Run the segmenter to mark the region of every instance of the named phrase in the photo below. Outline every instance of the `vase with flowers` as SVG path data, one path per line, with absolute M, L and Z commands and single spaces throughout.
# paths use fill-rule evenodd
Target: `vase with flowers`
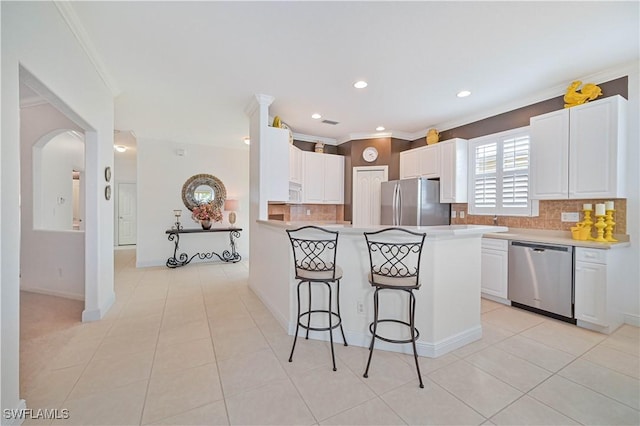
M 211 228 L 212 222 L 220 222 L 224 219 L 222 213 L 219 208 L 212 203 L 206 203 L 197 206 L 193 208 L 192 213 L 192 217 L 194 221 L 199 222 L 204 230 L 207 230 Z

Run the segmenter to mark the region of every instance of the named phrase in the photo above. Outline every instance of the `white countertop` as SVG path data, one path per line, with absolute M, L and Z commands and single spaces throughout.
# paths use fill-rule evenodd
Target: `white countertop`
M 509 228 L 501 226 L 477 225 L 439 225 L 437 226 L 401 226 L 401 228 L 416 232 L 426 232 L 428 238 L 452 238 L 468 236 L 482 235 L 488 233 L 495 233 L 506 232 Z M 347 234 L 360 234 L 364 232 L 372 232 L 392 227 L 388 225 L 378 225 L 366 227 L 355 227 L 350 224 L 331 223 L 312 221 L 304 221 L 296 222 L 272 220 L 258 220 L 257 222 L 265 225 L 287 229 L 291 229 L 306 226 L 313 225 Z
M 571 233 L 566 231 L 512 228 L 508 228 L 508 232 L 492 233 L 488 233 L 483 236 L 487 238 L 514 240 L 554 244 L 568 245 L 578 247 L 602 249 L 622 248 L 630 246 L 628 235 L 614 235 L 620 241 L 616 243 L 604 243 L 600 242 L 575 240 L 571 238 Z
M 402 226 L 401 228 L 417 232 L 427 232 L 427 238 L 452 238 L 476 235 L 481 235 L 486 238 L 502 239 L 565 245 L 588 248 L 605 249 L 621 248 L 630 246 L 628 235 L 614 235 L 620 241 L 616 243 L 605 243 L 590 241 L 572 240 L 570 232 L 564 231 L 517 228 L 509 228 L 501 226 L 477 225 L 441 225 L 439 226 Z M 391 227 L 387 225 L 381 225 L 365 227 L 355 227 L 351 224 L 319 221 L 291 221 L 269 220 L 258 220 L 257 222 L 263 224 L 284 229 L 292 229 L 312 225 L 339 231 L 346 234 L 360 234 L 364 232 L 372 232 Z

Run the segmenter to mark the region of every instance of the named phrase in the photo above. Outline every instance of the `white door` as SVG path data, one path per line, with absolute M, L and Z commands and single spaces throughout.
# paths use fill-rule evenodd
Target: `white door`
M 353 172 L 353 195 L 352 222 L 354 226 L 367 226 L 380 224 L 381 203 L 381 183 L 388 181 L 388 166 L 367 166 L 363 167 L 354 167 Z
M 118 245 L 131 245 L 136 244 L 136 215 L 137 211 L 136 204 L 136 184 L 128 183 L 118 183 Z

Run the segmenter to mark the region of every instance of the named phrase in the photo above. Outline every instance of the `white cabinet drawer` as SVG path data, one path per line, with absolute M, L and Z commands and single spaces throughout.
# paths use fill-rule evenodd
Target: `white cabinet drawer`
M 576 261 L 580 261 L 594 263 L 606 264 L 606 250 L 577 247 L 575 249 L 575 257 Z
M 481 245 L 482 249 L 490 249 L 502 251 L 508 251 L 508 240 L 497 239 L 487 238 L 482 238 Z

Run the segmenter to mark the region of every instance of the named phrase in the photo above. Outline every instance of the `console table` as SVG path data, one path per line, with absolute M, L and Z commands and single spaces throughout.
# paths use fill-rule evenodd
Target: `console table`
M 215 256 L 222 261 L 234 263 L 241 261 L 241 257 L 236 251 L 234 238 L 239 238 L 242 228 L 229 227 L 231 228 L 212 228 L 208 230 L 200 229 L 170 229 L 165 232 L 168 236 L 168 240 L 175 242 L 173 257 L 167 259 L 166 266 L 170 268 L 177 268 L 189 264 L 193 259 L 197 257 L 202 260 L 210 260 Z M 196 234 L 198 233 L 228 233 L 231 247 L 231 251 L 225 250 L 220 254 L 213 252 L 199 252 L 191 256 L 183 252 L 178 255 L 179 241 L 181 234 Z

